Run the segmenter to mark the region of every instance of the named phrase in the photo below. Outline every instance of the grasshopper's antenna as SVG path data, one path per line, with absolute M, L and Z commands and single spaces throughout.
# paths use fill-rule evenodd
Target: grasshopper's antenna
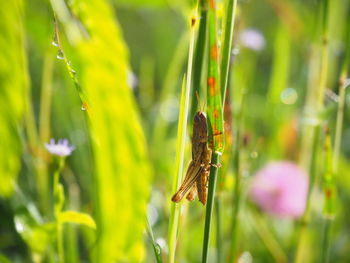
M 196 95 L 199 107 L 199 110 L 202 111 L 200 100 L 200 99 L 197 89 L 196 91 Z

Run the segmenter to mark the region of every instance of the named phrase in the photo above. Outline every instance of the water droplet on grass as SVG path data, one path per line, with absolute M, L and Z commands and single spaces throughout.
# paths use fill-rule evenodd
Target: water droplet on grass
M 160 255 L 161 253 L 161 248 L 159 244 L 156 244 L 155 247 L 155 251 L 157 255 Z
M 81 110 L 83 111 L 87 110 L 86 109 L 85 105 L 83 104 L 82 103 Z
M 59 46 L 56 34 L 54 34 L 52 40 L 52 45 L 56 47 L 58 47 Z
M 297 101 L 298 95 L 295 89 L 291 88 L 287 88 L 283 90 L 280 96 L 282 103 L 289 105 L 293 104 Z
M 57 53 L 56 58 L 62 60 L 64 59 L 64 54 L 62 50 L 60 48 Z

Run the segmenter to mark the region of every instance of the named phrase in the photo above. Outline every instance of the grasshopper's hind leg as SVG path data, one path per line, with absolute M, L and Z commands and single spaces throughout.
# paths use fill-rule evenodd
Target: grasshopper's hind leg
M 196 185 L 197 184 L 198 197 L 200 202 L 204 205 L 205 205 L 207 201 L 208 187 L 207 188 L 209 173 L 209 169 L 206 168 L 205 170 L 204 168 L 201 174 L 197 179 Z
M 192 187 L 189 193 L 187 194 L 186 199 L 189 201 L 193 201 L 195 198 L 197 193 L 197 189 L 196 182 Z

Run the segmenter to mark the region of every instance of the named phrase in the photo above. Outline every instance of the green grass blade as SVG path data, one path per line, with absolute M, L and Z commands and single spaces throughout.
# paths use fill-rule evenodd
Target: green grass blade
M 204 235 L 203 245 L 202 256 L 202 262 L 204 263 L 208 262 L 209 240 L 210 242 L 210 233 L 212 217 L 214 204 L 214 200 L 216 187 L 218 168 L 217 166 L 214 166 L 219 164 L 219 158 L 220 154 L 216 152 L 214 152 L 211 161 L 213 165 L 211 167 L 209 179 L 208 198 L 207 203 L 205 220 Z
M 208 255 L 210 236 L 210 231 L 214 202 L 219 160 L 219 156 L 223 153 L 224 147 L 223 113 L 221 97 L 219 62 L 219 56 L 216 19 L 216 13 L 215 0 L 209 0 L 208 3 L 208 67 L 207 86 L 208 121 L 209 141 L 209 145 L 212 147 L 213 151 L 211 162 L 212 166 L 210 170 L 209 181 L 207 206 L 206 211 L 202 257 L 202 262 L 206 263 L 208 259 Z
M 328 28 L 329 0 L 323 0 L 322 5 L 322 32 L 321 39 L 322 37 L 321 55 L 319 77 L 319 81 L 316 88 L 312 86 L 309 86 L 308 94 L 310 99 L 307 102 L 306 108 L 314 114 L 314 115 L 310 117 L 315 119 L 317 123 L 314 125 L 306 124 L 304 128 L 302 142 L 308 141 L 311 143 L 302 143 L 301 160 L 306 163 L 305 168 L 309 173 L 309 183 L 308 192 L 305 210 L 301 220 L 298 238 L 296 246 L 296 252 L 294 261 L 295 263 L 304 262 L 305 251 L 307 250 L 306 243 L 306 235 L 308 231 L 308 225 L 310 220 L 311 206 L 311 198 L 314 187 L 315 180 L 317 169 L 317 159 L 319 152 L 318 144 L 320 143 L 321 124 L 320 115 L 324 107 L 324 100 L 327 82 L 329 55 Z M 312 92 L 316 90 L 316 94 Z M 304 160 L 310 160 L 308 162 Z
M 195 95 L 197 91 L 200 96 L 201 90 L 201 83 L 203 75 L 203 67 L 205 59 L 205 50 L 207 38 L 207 8 L 205 0 L 200 0 L 199 3 L 200 16 L 199 23 L 198 35 L 196 41 L 194 61 L 193 68 L 193 75 L 192 82 L 193 88 L 191 92 L 191 98 L 192 96 L 191 105 L 191 112 L 190 116 L 194 116 L 198 108 L 196 95 Z M 192 119 L 191 122 L 192 124 Z
M 0 139 L 2 147 L 0 158 L 0 196 L 8 196 L 13 193 L 14 184 L 20 169 L 21 155 L 21 145 L 18 133 L 19 124 L 22 121 L 26 105 L 26 100 L 28 93 L 28 84 L 26 66 L 26 56 L 24 47 L 23 24 L 23 1 L 19 0 L 11 0 L 6 2 L 6 7 L 0 8 L 0 30 L 1 34 L 0 41 L 0 47 L 2 51 L 0 55 L 0 102 L 2 109 L 0 112 Z
M 189 105 L 191 86 L 191 81 L 193 62 L 194 43 L 195 35 L 195 23 L 197 22 L 192 23 L 192 19 L 196 19 L 196 17 L 191 17 L 190 22 L 190 34 L 189 53 L 187 69 L 186 84 L 185 83 L 185 78 L 183 81 L 181 95 L 178 126 L 177 141 L 176 152 L 175 173 L 172 192 L 174 193 L 180 186 L 182 181 L 183 175 L 184 153 L 185 149 L 186 137 L 187 124 L 189 109 Z M 171 205 L 171 210 L 169 228 L 169 234 L 168 238 L 169 246 L 169 255 L 168 262 L 172 263 L 175 262 L 175 256 L 177 237 L 180 213 L 181 204 L 177 204 L 172 202 Z
M 161 252 L 161 248 L 157 242 L 155 241 L 153 231 L 151 226 L 147 218 L 147 229 L 148 235 L 150 239 L 152 245 L 156 260 L 157 263 L 162 263 Z
M 91 1 L 75 1 L 71 9 L 75 17 L 79 18 L 88 35 L 83 38 L 76 33 L 75 28 L 74 18 L 70 17 L 66 20 L 65 13 L 57 5 L 59 1 L 55 1 L 54 10 L 58 17 L 59 21 L 63 23 L 67 38 L 72 44 L 72 50 L 76 56 L 73 64 L 80 65 L 77 69 L 77 75 L 80 84 L 90 102 L 90 129 L 93 139 L 93 151 L 95 167 L 97 222 L 98 239 L 95 262 L 139 262 L 143 260 L 145 255 L 143 241 L 143 237 L 145 226 L 146 207 L 149 196 L 150 168 L 146 150 L 146 143 L 132 92 L 127 83 L 128 55 L 119 27 L 114 18 L 111 6 L 105 1 L 89 0 Z
M 184 154 L 185 145 L 186 139 L 187 115 L 189 95 L 186 97 L 187 91 L 185 83 L 185 78 L 184 78 L 182 86 L 179 115 L 178 129 L 176 153 L 175 168 L 175 175 L 173 181 L 173 185 L 172 192 L 175 192 L 181 184 L 183 172 Z M 171 207 L 169 227 L 168 244 L 169 242 L 169 255 L 168 262 L 172 263 L 175 262 L 175 256 L 177 237 L 179 221 L 180 214 L 181 204 L 171 203 Z
M 208 101 L 207 109 L 209 124 L 209 133 L 210 143 L 213 147 L 213 151 L 222 154 L 224 147 L 223 113 L 223 109 L 222 105 L 219 69 L 219 54 L 216 19 L 215 0 L 209 0 L 208 3 L 208 63 L 207 90 L 207 103 Z
M 225 26 L 224 31 L 224 37 L 222 50 L 221 55 L 221 94 L 222 100 L 224 103 L 225 99 L 227 86 L 228 85 L 229 67 L 230 63 L 232 46 L 232 42 L 234 27 L 235 16 L 237 3 L 237 0 L 228 0 L 228 1 Z

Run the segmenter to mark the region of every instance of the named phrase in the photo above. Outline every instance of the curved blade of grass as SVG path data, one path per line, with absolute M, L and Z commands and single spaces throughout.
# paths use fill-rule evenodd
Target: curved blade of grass
M 0 196 L 8 196 L 12 194 L 14 189 L 14 184 L 20 169 L 21 155 L 21 144 L 18 132 L 19 125 L 23 118 L 25 111 L 27 95 L 28 95 L 28 83 L 26 67 L 26 56 L 24 47 L 23 26 L 23 1 L 19 0 L 11 0 L 6 2 L 6 7 L 0 8 L 0 30 L 1 34 L 0 41 L 0 47 L 2 51 L 0 55 L 0 102 L 2 109 L 0 112 L 0 139 L 2 147 L 0 158 Z
M 58 48 L 58 55 L 64 62 L 69 75 L 72 80 L 77 91 L 82 104 L 82 108 L 87 110 L 88 114 L 90 112 L 88 100 L 84 90 L 81 87 L 76 75 L 76 71 L 72 68 L 71 63 L 68 59 L 65 53 L 60 39 L 59 32 L 58 24 L 55 15 L 54 24 L 54 41 Z
M 175 192 L 180 186 L 182 181 L 183 175 L 184 152 L 185 150 L 186 136 L 187 124 L 189 109 L 189 103 L 190 97 L 192 69 L 195 32 L 195 26 L 197 18 L 193 15 L 190 20 L 190 34 L 189 53 L 187 69 L 186 84 L 185 83 L 185 77 L 183 80 L 181 95 L 179 116 L 178 129 L 177 141 L 176 154 L 175 169 L 175 173 L 172 192 Z M 177 237 L 180 213 L 181 204 L 171 202 L 171 210 L 169 228 L 169 234 L 168 238 L 169 246 L 169 255 L 168 262 L 172 263 L 175 262 L 175 256 Z
M 234 27 L 235 16 L 237 3 L 237 0 L 229 0 L 228 2 L 227 9 L 225 26 L 224 31 L 224 37 L 222 50 L 221 55 L 221 95 L 223 103 L 225 101 L 226 91 L 228 83 L 229 70 L 231 55 L 232 46 L 232 42 Z
M 185 145 L 186 139 L 187 115 L 188 103 L 186 106 L 186 102 L 189 98 L 189 96 L 186 96 L 187 92 L 184 78 L 182 86 L 179 115 L 176 156 L 175 165 L 175 175 L 173 181 L 173 185 L 172 192 L 175 192 L 181 184 L 183 172 L 184 154 Z M 175 255 L 177 238 L 179 221 L 180 214 L 181 204 L 171 202 L 171 210 L 170 214 L 168 242 L 169 244 L 169 254 L 168 261 L 171 263 L 175 262 Z
M 80 66 L 76 68 L 81 86 L 85 91 L 90 103 L 90 130 L 93 137 L 93 151 L 95 167 L 97 228 L 98 234 L 95 257 L 95 262 L 141 262 L 144 258 L 143 236 L 145 228 L 146 207 L 149 195 L 150 169 L 146 151 L 146 143 L 134 100 L 131 90 L 127 83 L 127 72 L 129 67 L 127 61 L 127 51 L 111 8 L 106 1 L 96 0 L 83 1 L 77 0 L 71 8 L 75 18 L 79 17 L 82 26 L 88 34 L 85 38 L 78 37 L 74 29 L 75 25 L 73 16 L 66 18 L 66 11 L 59 10 L 64 1 L 52 1 L 54 10 L 64 27 L 68 39 L 72 45 L 72 52 L 75 56 L 75 64 Z

